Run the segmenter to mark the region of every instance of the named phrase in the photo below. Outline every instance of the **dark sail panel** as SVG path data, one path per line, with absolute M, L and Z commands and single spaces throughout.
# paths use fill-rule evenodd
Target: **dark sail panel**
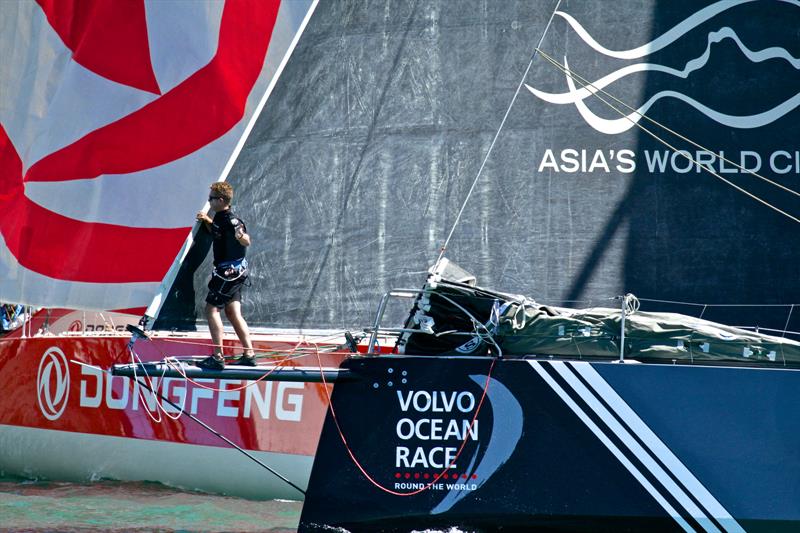
M 393 287 L 420 287 L 447 237 L 557 2 L 461 2 L 455 11 L 449 1 L 401 3 L 330 2 L 319 6 L 229 178 L 237 191 L 235 210 L 247 223 L 255 243 L 249 253 L 253 285 L 245 295 L 245 314 L 253 325 L 292 328 L 347 328 L 371 323 L 380 296 Z M 476 275 L 483 285 L 558 305 L 564 300 L 598 301 L 633 291 L 649 310 L 700 314 L 702 307 L 646 303 L 643 299 L 724 304 L 782 304 L 774 307 L 708 307 L 703 318 L 740 325 L 798 329 L 791 305 L 800 301 L 798 223 L 701 169 L 625 119 L 593 95 L 573 98 L 582 85 L 537 54 L 446 251 L 449 257 Z M 613 3 L 563 1 L 543 40 L 542 51 L 580 76 L 701 146 L 664 131 L 606 96 L 620 111 L 733 184 L 794 217 L 800 216 L 798 196 L 752 176 L 751 170 L 790 189 L 798 189 L 800 154 L 792 141 L 798 134 L 799 47 L 795 34 L 800 7 L 782 1 L 733 4 L 647 0 Z M 160 318 L 160 325 L 190 325 L 201 310 L 208 263 L 194 272 L 193 288 L 174 291 Z

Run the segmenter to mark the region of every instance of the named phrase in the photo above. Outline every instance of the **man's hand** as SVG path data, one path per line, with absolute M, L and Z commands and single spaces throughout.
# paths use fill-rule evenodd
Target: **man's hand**
M 196 216 L 197 220 L 209 225 L 212 224 L 213 221 L 206 213 L 202 212 L 198 212 Z

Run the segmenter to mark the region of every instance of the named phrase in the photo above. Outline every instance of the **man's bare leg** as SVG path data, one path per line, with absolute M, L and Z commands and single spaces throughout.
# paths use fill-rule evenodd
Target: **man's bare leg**
M 223 339 L 224 331 L 220 311 L 218 308 L 210 304 L 206 304 L 206 314 L 208 322 L 214 350 L 213 352 L 215 357 L 222 358 L 223 356 Z
M 244 349 L 244 355 L 250 357 L 254 356 L 254 352 L 247 324 L 241 313 L 241 303 L 238 296 L 225 306 L 225 312 L 228 319 L 235 331 Z

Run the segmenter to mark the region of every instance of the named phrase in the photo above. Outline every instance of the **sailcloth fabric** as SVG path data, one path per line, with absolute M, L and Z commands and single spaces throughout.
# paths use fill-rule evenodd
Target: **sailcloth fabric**
M 189 233 L 196 213 L 204 205 L 209 183 L 221 179 L 249 128 L 314 4 L 313 0 L 251 0 L 194 2 L 41 0 L 0 3 L 0 172 L 0 301 L 88 309 L 118 309 L 144 307 L 149 303 Z

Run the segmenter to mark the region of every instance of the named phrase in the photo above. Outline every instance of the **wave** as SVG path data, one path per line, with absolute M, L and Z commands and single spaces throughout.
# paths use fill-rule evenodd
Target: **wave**
M 548 93 L 537 89 L 526 84 L 527 88 L 537 97 L 550 103 L 559 104 L 567 104 L 582 100 L 613 83 L 631 74 L 648 71 L 660 72 L 685 79 L 692 73 L 701 69 L 707 64 L 710 58 L 712 45 L 727 39 L 733 40 L 745 56 L 753 63 L 758 63 L 771 59 L 783 59 L 795 69 L 800 70 L 800 58 L 795 58 L 786 49 L 779 47 L 772 47 L 757 51 L 750 50 L 741 40 L 734 30 L 729 27 L 724 27 L 719 30 L 708 34 L 707 47 L 701 55 L 687 62 L 683 69 L 679 70 L 664 65 L 649 63 L 639 63 L 621 68 L 591 83 L 591 86 L 564 93 Z
M 769 110 L 751 115 L 730 115 L 715 110 L 680 92 L 667 90 L 657 93 L 635 111 L 618 119 L 605 119 L 592 112 L 580 98 L 573 102 L 582 117 L 591 127 L 600 132 L 608 134 L 618 134 L 633 128 L 652 105 L 662 98 L 674 98 L 685 102 L 713 120 L 723 125 L 740 129 L 748 129 L 757 128 L 771 123 L 800 106 L 800 93 L 796 94 L 782 103 Z M 574 82 L 568 74 L 566 80 L 571 93 L 577 92 Z M 568 68 L 566 57 L 565 64 Z
M 753 2 L 758 0 L 721 0 L 696 12 L 660 36 L 641 46 L 627 50 L 616 51 L 606 48 L 598 43 L 583 27 L 579 22 L 570 15 L 558 10 L 555 14 L 564 18 L 585 43 L 598 52 L 604 55 L 620 59 L 637 59 L 662 49 L 675 41 L 696 27 L 723 12 L 740 5 Z M 800 7 L 800 0 L 776 0 L 778 1 Z

